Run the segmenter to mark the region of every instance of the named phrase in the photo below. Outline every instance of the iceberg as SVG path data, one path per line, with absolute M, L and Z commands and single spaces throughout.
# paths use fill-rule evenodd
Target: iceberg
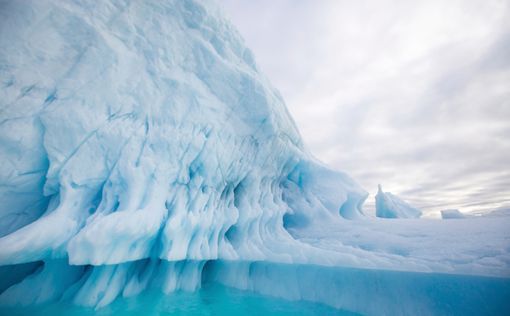
M 252 55 L 232 26 L 222 16 L 215 5 L 203 1 L 93 2 L 33 1 L 29 3 L 10 1 L 3 3 L 1 35 L 2 50 L 0 58 L 2 102 L 0 144 L 2 159 L 0 197 L 0 264 L 12 266 L 39 262 L 22 281 L 1 294 L 4 299 L 19 298 L 18 293 L 27 292 L 23 300 L 41 302 L 65 295 L 80 303 L 93 306 L 106 305 L 121 293 L 134 293 L 150 281 L 138 279 L 139 274 L 152 278 L 161 274 L 171 279 L 162 286 L 166 292 L 179 288 L 195 289 L 198 273 L 206 260 L 271 260 L 277 262 L 308 262 L 306 251 L 284 228 L 284 216 L 288 214 L 294 222 L 306 222 L 315 216 L 355 218 L 361 216 L 361 204 L 367 193 L 345 174 L 329 170 L 314 159 L 305 149 L 296 127 L 278 93 L 258 71 Z M 53 278 L 66 279 L 52 290 L 54 295 L 34 293 L 34 284 L 48 282 Z M 307 198 L 294 198 L 296 190 Z M 182 275 L 182 282 L 174 279 L 176 274 Z M 311 206 L 316 214 L 307 213 Z M 137 281 L 128 282 L 134 274 Z
M 459 219 L 466 218 L 466 215 L 461 212 L 457 209 L 447 209 L 445 210 L 441 210 L 441 215 L 442 219 Z
M 205 0 L 139 1 L 11 1 L 0 3 L 0 247 L 0 305 L 29 305 L 63 301 L 95 308 L 154 289 L 169 294 L 178 291 L 195 291 L 208 281 L 293 300 L 310 300 L 361 313 L 410 313 L 418 303 L 423 314 L 447 312 L 461 303 L 447 302 L 462 297 L 477 298 L 465 307 L 475 312 L 498 311 L 508 307 L 510 252 L 508 245 L 510 219 L 483 218 L 475 222 L 467 219 L 457 226 L 451 221 L 404 220 L 392 223 L 364 216 L 362 205 L 369 194 L 351 178 L 322 164 L 307 150 L 281 96 L 258 69 L 250 50 L 216 5 Z M 387 194 L 382 196 L 384 205 L 403 205 Z M 444 293 L 426 290 L 441 279 Z M 395 294 L 407 291 L 406 301 L 396 306 Z M 365 292 L 380 297 L 369 307 Z M 436 304 L 426 304 L 440 294 L 445 298 Z M 385 287 L 373 292 L 372 280 Z
M 382 218 L 418 218 L 423 214 L 420 210 L 413 207 L 395 195 L 389 192 L 383 192 L 381 185 L 378 185 L 378 191 L 375 197 L 376 205 L 376 216 Z

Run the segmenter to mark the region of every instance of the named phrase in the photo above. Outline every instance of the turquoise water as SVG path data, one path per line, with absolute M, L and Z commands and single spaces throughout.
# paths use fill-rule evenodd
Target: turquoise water
M 357 314 L 331 308 L 325 305 L 299 301 L 291 301 L 258 295 L 250 292 L 242 291 L 215 285 L 207 285 L 195 293 L 179 292 L 166 296 L 158 292 L 148 292 L 132 298 L 117 300 L 108 306 L 98 310 L 74 306 L 68 303 L 56 303 L 26 307 L 0 307 L 0 315 L 18 316 L 33 315 L 52 315 L 80 316 L 99 315 L 127 315 L 131 316 L 140 315 L 148 316 L 153 315 L 271 315 L 357 315 Z

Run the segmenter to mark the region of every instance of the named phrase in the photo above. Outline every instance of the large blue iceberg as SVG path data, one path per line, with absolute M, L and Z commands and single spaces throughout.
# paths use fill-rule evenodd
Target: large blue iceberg
M 509 305 L 500 299 L 510 292 L 509 218 L 485 218 L 450 221 L 405 220 L 389 223 L 365 216 L 361 207 L 368 194 L 346 174 L 328 168 L 312 157 L 305 147 L 280 95 L 258 70 L 251 52 L 217 6 L 201 0 L 147 1 L 11 1 L 0 2 L 0 304 L 34 304 L 61 300 L 92 307 L 106 306 L 117 298 L 133 296 L 152 288 L 168 293 L 178 290 L 195 291 L 204 282 L 216 282 L 283 298 L 311 300 L 363 313 L 407 313 L 418 305 L 424 313 L 442 311 L 455 305 L 455 298 L 468 294 L 488 301 L 478 309 L 498 310 Z M 437 273 L 460 275 L 440 302 L 426 305 L 434 296 L 426 291 Z M 388 291 L 409 291 L 405 304 L 394 305 L 395 295 L 378 297 L 374 305 L 363 304 L 363 292 L 380 296 L 381 292 L 367 290 L 375 279 Z M 472 239 L 473 234 L 483 234 L 484 238 Z M 467 284 L 470 292 L 458 292 Z M 481 285 L 478 292 L 471 285 Z

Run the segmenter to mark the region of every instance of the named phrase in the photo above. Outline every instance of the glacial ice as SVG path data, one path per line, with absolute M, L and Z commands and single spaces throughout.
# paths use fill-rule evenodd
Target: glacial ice
M 462 213 L 457 209 L 447 209 L 445 210 L 441 210 L 441 215 L 442 219 L 461 219 L 466 217 L 466 215 Z
M 380 184 L 378 187 L 378 191 L 375 197 L 376 203 L 376 216 L 383 218 L 418 218 L 423 214 L 420 210 L 413 207 L 395 195 L 394 195 L 389 192 L 383 192 Z
M 459 276 L 457 280 L 443 279 L 450 291 L 498 303 L 510 292 L 509 217 L 442 221 L 407 219 L 388 221 L 366 217 L 361 207 L 368 194 L 347 175 L 324 166 L 307 151 L 280 95 L 259 71 L 248 48 L 217 6 L 205 0 L 141 1 L 1 1 L 0 5 L 0 304 L 34 304 L 63 300 L 86 306 L 103 307 L 120 296 L 127 297 L 155 288 L 167 294 L 179 290 L 193 291 L 210 281 L 287 298 L 317 301 L 363 313 L 410 313 L 414 300 L 433 299 L 434 294 L 426 291 L 439 272 Z M 367 309 L 363 296 L 339 298 L 359 276 L 356 294 L 368 289 L 374 273 L 384 278 L 385 291 L 408 291 L 407 302 L 396 307 L 392 298 L 379 295 L 379 309 Z M 399 217 L 419 217 L 391 194 L 383 194 L 381 203 Z M 448 311 L 450 304 L 424 306 L 421 313 Z M 425 278 L 423 282 L 400 282 L 409 275 Z M 463 287 L 478 284 L 480 289 L 464 292 Z M 289 292 L 273 286 L 277 280 Z

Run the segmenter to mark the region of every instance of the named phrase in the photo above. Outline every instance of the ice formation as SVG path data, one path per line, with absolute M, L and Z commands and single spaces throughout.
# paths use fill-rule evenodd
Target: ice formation
M 461 219 L 466 217 L 466 215 L 462 213 L 457 209 L 447 209 L 445 210 L 441 210 L 441 215 L 442 219 Z
M 74 300 L 89 305 L 106 304 L 123 290 L 141 285 L 128 286 L 124 276 L 154 269 L 172 276 L 175 269 L 196 273 L 202 263 L 175 267 L 172 262 L 190 260 L 201 262 L 218 259 L 237 260 L 309 261 L 301 246 L 284 228 L 283 218 L 286 213 L 305 222 L 310 216 L 357 218 L 367 193 L 345 175 L 329 170 L 317 162 L 304 150 L 300 136 L 279 95 L 258 72 L 252 56 L 230 24 L 219 15 L 214 6 L 200 1 L 88 2 L 33 1 L 29 3 L 12 1 L 3 3 L 1 35 L 2 103 L 0 141 L 2 160 L 0 263 L 6 265 L 45 261 L 36 273 L 2 295 L 8 298 L 24 287 L 54 277 L 55 271 L 67 271 L 68 279 L 81 283 Z M 111 278 L 123 283 L 112 290 L 100 289 L 101 284 L 113 289 Z M 190 284 L 164 284 L 165 290 Z M 308 209 L 290 209 L 289 204 L 298 204 Z M 91 265 L 87 272 L 75 267 Z M 91 288 L 107 293 L 99 297 Z M 63 267 L 62 258 L 66 258 L 70 265 Z M 306 213 L 311 206 L 315 214 Z
M 418 218 L 423 214 L 420 210 L 413 207 L 406 202 L 402 200 L 398 197 L 394 195 L 389 192 L 383 192 L 380 184 L 378 187 L 378 191 L 375 197 L 376 203 L 376 216 L 383 218 Z
M 152 287 L 167 293 L 177 290 L 196 290 L 204 280 L 215 280 L 235 287 L 261 290 L 249 284 L 266 280 L 264 275 L 283 266 L 306 267 L 309 274 L 324 267 L 349 267 L 418 272 L 443 272 L 508 277 L 509 255 L 508 234 L 501 233 L 510 221 L 486 218 L 483 227 L 464 220 L 458 236 L 469 238 L 471 229 L 489 231 L 488 241 L 458 243 L 446 222 L 424 229 L 419 220 L 390 226 L 365 217 L 361 206 L 368 194 L 344 173 L 334 171 L 316 161 L 306 149 L 281 97 L 258 70 L 252 55 L 235 30 L 215 5 L 203 0 L 146 1 L 9 1 L 0 3 L 0 255 L 0 304 L 31 304 L 62 300 L 100 308 L 120 296 L 132 296 Z M 331 304 L 333 289 L 318 290 L 315 294 L 300 297 Z M 247 275 L 236 274 L 235 266 L 247 267 Z M 446 244 L 453 245 L 448 253 L 436 252 Z M 347 301 L 342 308 L 364 309 Z M 288 275 L 289 287 L 300 285 Z

